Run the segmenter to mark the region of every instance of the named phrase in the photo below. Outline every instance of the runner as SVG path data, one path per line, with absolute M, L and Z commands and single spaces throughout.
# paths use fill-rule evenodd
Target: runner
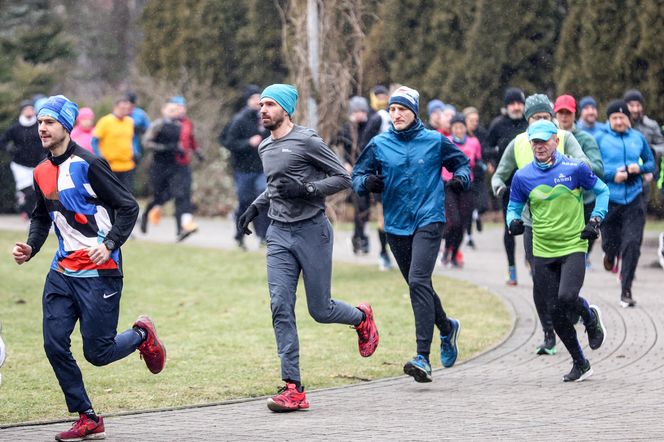
M 610 202 L 605 221 L 601 227 L 604 256 L 603 263 L 606 270 L 616 273 L 620 270 L 621 293 L 621 306 L 626 307 L 633 307 L 637 304 L 632 295 L 632 284 L 640 255 L 645 219 L 645 208 L 642 200 L 643 196 L 642 174 L 654 173 L 655 164 L 652 152 L 646 140 L 641 133 L 630 127 L 630 112 L 624 100 L 614 100 L 607 107 L 608 127 L 597 139 L 604 164 L 604 175 L 610 190 Z
M 594 350 L 600 348 L 606 336 L 599 308 L 590 304 L 579 295 L 585 276 L 585 256 L 588 246 L 587 239 L 598 237 L 599 226 L 607 210 L 609 191 L 607 186 L 595 176 L 585 162 L 566 157 L 558 151 L 558 129 L 552 122 L 544 120 L 530 124 L 527 133 L 534 157 L 533 161 L 516 172 L 512 181 L 506 222 L 513 236 L 524 233 L 524 223 L 521 217 L 527 202 L 532 216 L 533 244 L 533 278 L 536 288 L 545 298 L 552 316 L 555 330 L 572 357 L 574 367 L 562 378 L 566 382 L 584 380 L 592 374 L 592 369 L 580 346 L 574 325 L 569 318 L 570 311 L 583 317 L 590 348 Z M 595 207 L 589 222 L 585 224 L 583 218 L 583 203 L 581 189 L 592 190 L 596 195 Z
M 507 194 L 507 184 L 515 171 L 531 163 L 533 159 L 532 149 L 528 140 L 528 133 L 524 132 L 511 141 L 505 150 L 491 182 L 495 195 Z M 536 348 L 536 352 L 540 355 L 552 355 L 556 354 L 555 341 L 555 334 L 551 317 L 544 294 L 540 292 L 533 285 L 533 298 L 544 333 L 544 342 Z M 540 120 L 552 121 L 553 117 L 553 107 L 547 96 L 543 94 L 533 94 L 526 99 L 525 114 L 530 126 Z M 576 139 L 570 132 L 559 129 L 557 136 L 559 143 L 557 147 L 559 153 L 564 154 L 572 158 L 579 159 L 589 163 L 588 159 L 585 155 Z M 526 262 L 532 273 L 533 265 L 532 240 L 532 231 L 530 217 L 527 209 L 522 216 L 525 223 L 524 246 Z
M 453 367 L 458 355 L 457 342 L 460 326 L 459 320 L 447 317 L 438 296 L 433 288 L 431 279 L 441 242 L 445 220 L 444 186 L 440 175 L 443 165 L 455 175 L 448 181 L 448 186 L 459 191 L 468 190 L 470 178 L 469 159 L 446 138 L 439 133 L 425 128 L 419 117 L 419 93 L 415 90 L 404 86 L 397 89 L 391 96 L 388 104 L 392 125 L 389 131 L 376 136 L 362 152 L 353 171 L 353 188 L 359 195 L 371 192 L 382 193 L 387 238 L 400 270 L 409 287 L 411 302 L 415 318 L 417 355 L 404 365 L 404 372 L 419 382 L 432 382 L 432 375 L 429 357 L 435 323 L 441 334 L 441 362 L 444 367 Z
M 293 411 L 309 408 L 300 375 L 298 338 L 295 317 L 296 289 L 301 272 L 303 276 L 309 312 L 316 322 L 353 325 L 358 334 L 359 351 L 362 357 L 370 357 L 376 349 L 379 339 L 371 307 L 368 303 L 362 303 L 356 308 L 344 302 L 331 299 L 331 283 L 333 232 L 325 213 L 325 197 L 350 187 L 350 177 L 334 153 L 313 130 L 294 124 L 291 119 L 298 99 L 297 91 L 292 85 L 274 84 L 264 89 L 260 98 L 260 114 L 264 126 L 272 135 L 259 144 L 259 152 L 269 186 L 238 219 L 240 229 L 246 234 L 252 233 L 248 226 L 261 212 L 267 210 L 271 223 L 267 231 L 267 272 L 273 322 L 281 365 L 281 375 L 285 384 L 274 397 L 268 399 L 268 408 L 273 411 Z
M 105 438 L 103 417 L 96 414 L 84 386 L 81 372 L 70 350 L 70 336 L 79 321 L 85 358 L 95 366 L 103 366 L 126 357 L 138 349 L 148 368 L 154 374 L 161 372 L 166 360 L 166 350 L 157 337 L 152 319 L 142 314 L 131 328 L 117 335 L 117 328 L 123 280 L 120 246 L 128 239 L 138 214 L 138 204 L 109 168 L 108 163 L 71 141 L 70 134 L 78 113 L 78 106 L 62 95 L 50 97 L 38 113 L 39 135 L 48 157 L 36 167 L 34 175 L 37 203 L 32 216 L 29 235 L 26 243 L 17 242 L 11 254 L 19 266 L 34 257 L 47 239 L 52 224 L 55 230 L 59 246 L 46 279 L 42 300 L 44 349 L 64 394 L 69 412 L 79 412 L 79 418 L 69 430 L 56 435 L 56 440 L 64 441 Z

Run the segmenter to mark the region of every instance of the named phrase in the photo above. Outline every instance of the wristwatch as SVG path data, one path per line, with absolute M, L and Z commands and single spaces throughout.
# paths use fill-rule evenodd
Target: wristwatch
M 304 185 L 307 196 L 311 196 L 315 194 L 316 190 L 316 188 L 314 184 L 312 183 L 305 183 L 305 185 Z
M 103 242 L 103 243 L 106 248 L 110 251 L 113 251 L 116 247 L 116 243 L 112 240 L 108 239 Z

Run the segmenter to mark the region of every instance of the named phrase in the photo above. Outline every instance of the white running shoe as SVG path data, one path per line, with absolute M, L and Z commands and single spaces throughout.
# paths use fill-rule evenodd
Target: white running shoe
M 658 258 L 660 266 L 664 269 L 664 232 L 660 233 L 659 237 Z

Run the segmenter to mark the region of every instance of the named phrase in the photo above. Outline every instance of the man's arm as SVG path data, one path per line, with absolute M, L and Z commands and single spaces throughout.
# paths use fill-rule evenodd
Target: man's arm
M 655 164 L 655 160 L 651 149 L 647 141 L 643 135 L 639 133 L 642 140 L 642 147 L 640 157 L 643 163 L 640 167 L 640 174 L 650 173 L 654 173 L 656 169 Z
M 572 158 L 581 160 L 590 166 L 591 162 L 582 149 L 580 144 L 571 132 L 566 132 L 564 136 L 565 136 L 565 140 L 564 147 L 565 145 L 564 154 Z
M 378 170 L 375 154 L 376 145 L 372 140 L 361 152 L 352 171 L 352 182 L 353 190 L 358 194 L 362 196 L 369 193 L 365 186 L 365 181 L 368 175 L 377 175 L 381 173 Z
M 515 154 L 514 151 L 515 143 L 512 139 L 506 148 L 494 174 L 492 177 L 491 182 L 492 189 L 495 195 L 497 195 L 500 188 L 506 188 L 506 183 L 512 175 L 517 169 Z
M 332 195 L 347 188 L 351 187 L 351 179 L 349 174 L 341 163 L 339 158 L 323 141 L 320 137 L 313 135 L 307 141 L 308 147 L 306 152 L 313 165 L 325 173 L 327 177 L 321 180 L 313 182 L 316 189 L 316 193 L 326 196 Z
M 124 244 L 131 234 L 139 213 L 139 207 L 136 201 L 130 192 L 123 186 L 112 172 L 107 162 L 100 157 L 90 164 L 88 172 L 88 178 L 91 186 L 100 201 L 110 206 L 115 211 L 115 219 L 110 231 L 106 234 L 106 239 L 111 240 L 115 243 L 117 248 Z
M 256 150 L 258 145 L 252 146 L 250 139 L 251 139 L 248 135 L 242 118 L 238 115 L 232 120 L 223 140 L 222 141 L 220 135 L 220 143 L 229 150 L 234 153 L 247 152 L 252 150 Z
M 33 183 L 36 195 L 36 205 L 32 212 L 29 233 L 26 243 L 32 248 L 32 252 L 28 260 L 37 254 L 43 245 L 47 238 L 52 224 L 52 221 L 43 195 L 36 181 Z
M 528 198 L 522 188 L 518 175 L 515 175 L 512 181 L 510 192 L 510 196 L 506 216 L 506 223 L 508 228 L 513 220 L 521 220 L 523 211 Z
M 9 143 L 13 138 L 13 133 L 14 125 L 12 125 L 5 131 L 0 135 L 0 150 L 7 150 L 8 145 Z
M 174 151 L 178 148 L 177 144 L 171 144 L 167 145 L 163 143 L 157 142 L 155 140 L 161 131 L 163 127 L 164 123 L 164 119 L 157 119 L 149 126 L 143 137 L 143 145 L 145 149 L 156 151 L 154 152 Z

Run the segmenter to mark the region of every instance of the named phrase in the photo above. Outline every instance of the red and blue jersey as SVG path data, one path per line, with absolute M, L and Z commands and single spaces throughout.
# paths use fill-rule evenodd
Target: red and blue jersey
M 64 154 L 54 158 L 50 155 L 35 168 L 34 179 L 38 200 L 32 215 L 29 237 L 27 243 L 33 248 L 33 257 L 44 243 L 52 224 L 58 240 L 58 248 L 50 268 L 66 275 L 77 277 L 122 276 L 120 247 L 130 235 L 138 214 L 138 205 L 129 191 L 118 181 L 105 160 L 71 142 Z M 101 265 L 93 264 L 88 255 L 88 249 L 108 240 L 112 240 L 117 248 L 112 251 L 110 259 Z

